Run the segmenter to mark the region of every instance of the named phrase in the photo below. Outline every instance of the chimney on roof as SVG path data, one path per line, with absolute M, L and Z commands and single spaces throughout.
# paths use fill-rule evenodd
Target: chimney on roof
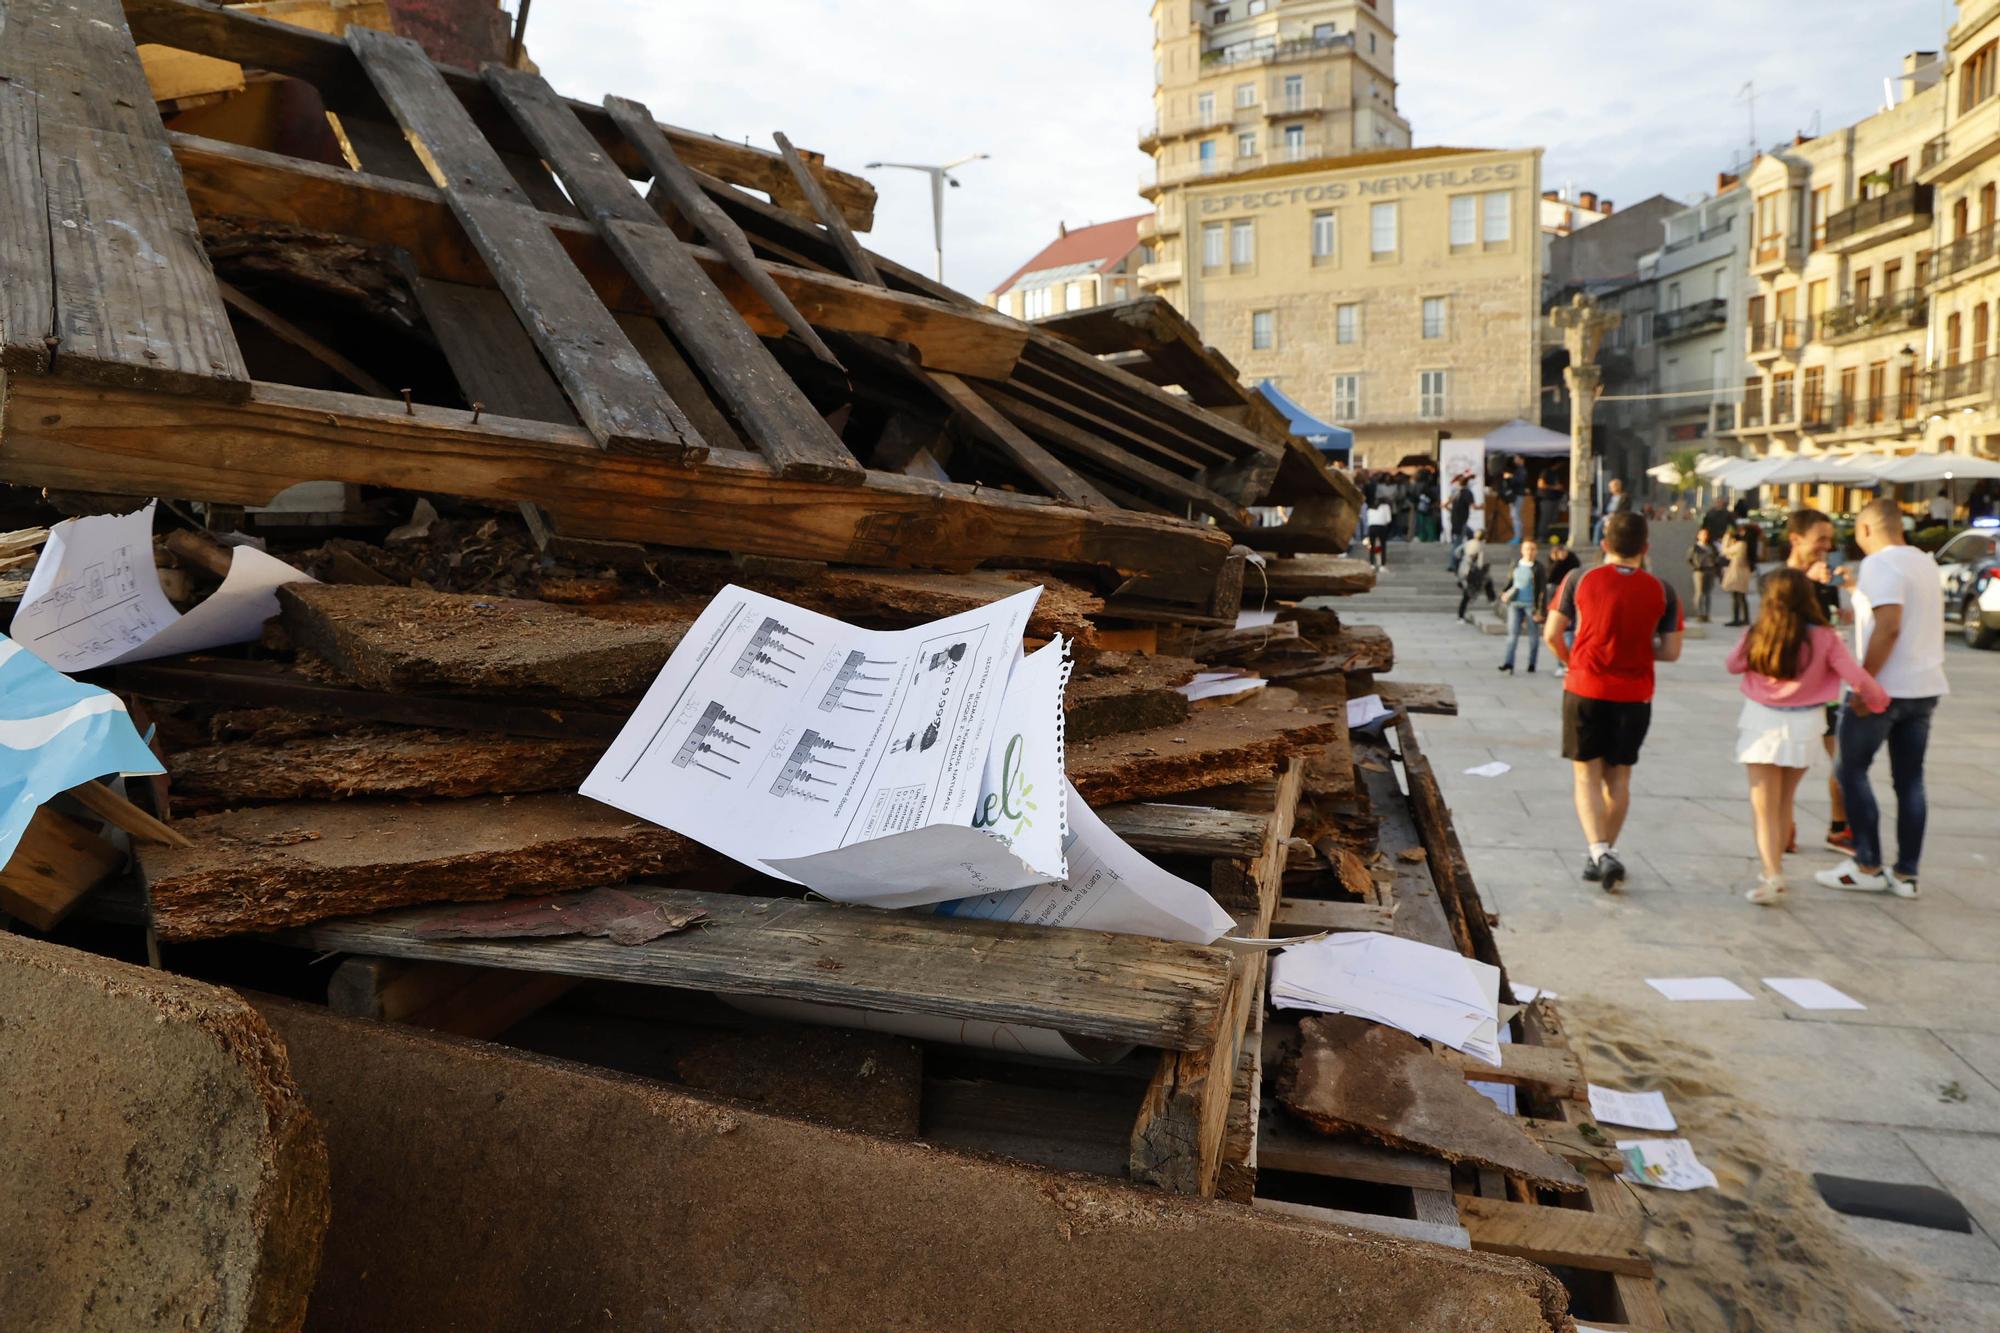
M 1601 215 L 1609 216 L 1613 213 L 1614 209 L 1613 203 L 1609 198 L 1599 200 L 1598 210 Z
M 1735 187 L 1740 181 L 1740 177 L 1733 173 L 1718 171 L 1715 193 L 1720 195 Z
M 1581 192 L 1579 199 L 1580 206 L 1587 212 L 1594 212 L 1598 210 L 1598 197 L 1594 191 L 1585 190 Z
M 1549 189 L 1542 192 L 1542 198 L 1547 201 L 1556 202 L 1560 202 L 1560 191 L 1553 189 Z
M 1059 239 L 1066 237 L 1068 233 L 1066 225 L 1063 221 L 1059 220 L 1058 227 L 1058 235 Z
M 1938 83 L 1943 76 L 1944 68 L 1937 51 L 1918 51 L 1907 54 L 1903 59 L 1900 80 L 1903 99 L 1907 100 Z

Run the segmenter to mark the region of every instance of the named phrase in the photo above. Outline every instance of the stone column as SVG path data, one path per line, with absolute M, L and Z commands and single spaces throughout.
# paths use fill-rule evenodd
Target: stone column
M 1620 323 L 1620 312 L 1600 310 L 1595 299 L 1578 292 L 1567 306 L 1559 306 L 1550 312 L 1551 322 L 1561 331 L 1570 360 L 1564 377 L 1571 396 L 1571 465 L 1568 528 L 1570 545 L 1581 554 L 1590 549 L 1593 442 L 1592 417 L 1602 383 L 1602 371 L 1594 364 L 1603 336 Z

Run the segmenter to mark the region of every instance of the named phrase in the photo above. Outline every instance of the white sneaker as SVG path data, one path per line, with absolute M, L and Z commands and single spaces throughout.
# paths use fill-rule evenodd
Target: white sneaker
M 1888 883 L 1888 891 L 1898 897 L 1908 899 L 1916 899 L 1919 895 L 1918 877 L 1913 876 L 1906 878 L 1891 870 L 1885 868 L 1885 873 Z
M 1783 901 L 1787 888 L 1783 880 L 1765 879 L 1745 893 L 1745 897 L 1751 903 L 1761 905 L 1770 905 Z
M 1850 857 L 1832 869 L 1818 872 L 1815 877 L 1818 883 L 1829 888 L 1861 892 L 1884 892 L 1891 888 L 1890 877 L 1880 872 L 1872 874 L 1863 871 Z

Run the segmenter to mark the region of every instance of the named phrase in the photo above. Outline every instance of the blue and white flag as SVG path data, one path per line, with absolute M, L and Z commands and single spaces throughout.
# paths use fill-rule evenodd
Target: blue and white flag
M 109 692 L 71 680 L 13 641 L 0 636 L 0 865 L 8 861 L 37 808 L 55 795 L 84 782 L 113 773 L 152 774 L 165 771 L 139 735 L 121 700 Z

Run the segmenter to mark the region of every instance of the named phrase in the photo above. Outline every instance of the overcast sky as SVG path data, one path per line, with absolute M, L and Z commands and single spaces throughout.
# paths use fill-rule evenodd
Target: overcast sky
M 869 247 L 928 273 L 933 265 L 928 184 L 918 173 L 862 170 L 869 161 L 943 162 L 978 151 L 993 157 L 961 169 L 962 188 L 946 192 L 946 280 L 981 295 L 1053 237 L 1059 219 L 1074 226 L 1146 211 L 1135 190 L 1148 161 L 1136 148 L 1139 126 L 1151 119 L 1150 13 L 1145 0 L 904 0 L 737 0 L 730 4 L 661 4 L 654 0 L 546 0 L 530 14 L 529 51 L 559 91 L 595 101 L 609 91 L 641 99 L 664 121 L 766 146 L 774 129 L 875 181 L 881 198 Z M 1757 137 L 1770 145 L 1798 130 L 1833 129 L 1876 110 L 1904 52 L 1941 45 L 1949 0 L 1580 0 L 1541 6 L 1492 0 L 1404 0 L 1398 5 L 1400 102 L 1420 145 L 1544 148 L 1544 187 L 1570 182 L 1627 205 L 1658 192 L 1691 201 L 1748 145 L 1751 124 L 1739 89 L 1755 80 Z

